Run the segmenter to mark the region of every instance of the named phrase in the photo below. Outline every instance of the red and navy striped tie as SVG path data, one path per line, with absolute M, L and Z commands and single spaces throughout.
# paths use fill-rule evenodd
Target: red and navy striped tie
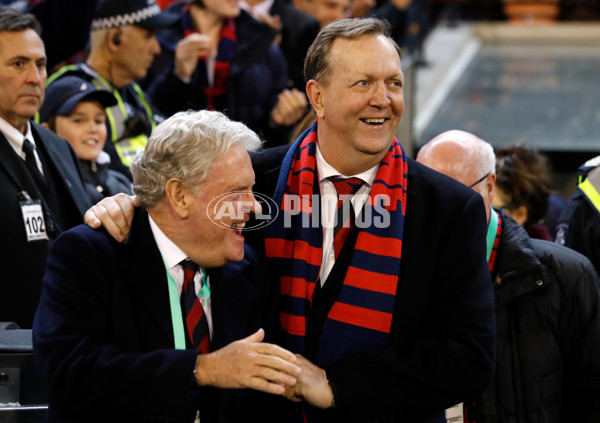
M 335 258 L 337 259 L 346 240 L 354 224 L 355 219 L 355 215 L 351 200 L 354 195 L 363 184 L 361 179 L 356 177 L 343 179 L 338 176 L 331 178 L 338 196 L 334 233 L 334 248 Z
M 184 271 L 184 279 L 180 301 L 185 326 L 187 335 L 186 342 L 189 348 L 197 350 L 204 354 L 210 352 L 210 338 L 207 318 L 195 290 L 194 281 L 194 277 L 199 268 L 199 266 L 190 260 L 185 260 L 180 263 Z

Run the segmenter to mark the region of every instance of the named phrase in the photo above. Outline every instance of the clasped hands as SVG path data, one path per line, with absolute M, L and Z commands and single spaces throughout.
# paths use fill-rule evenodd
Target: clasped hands
M 277 395 L 281 395 L 294 402 L 305 401 L 316 407 L 327 408 L 332 405 L 333 393 L 327 379 L 325 371 L 312 363 L 301 355 L 296 355 L 276 345 L 263 343 L 264 331 L 260 329 L 249 337 L 239 340 L 211 353 L 198 356 L 195 373 L 198 386 L 208 385 L 223 388 L 250 388 Z M 103 226 L 118 242 L 124 242 L 127 237 L 137 201 L 134 197 L 122 193 L 112 197 L 107 197 L 87 211 L 84 218 L 86 223 L 93 228 Z
M 264 331 L 261 329 L 248 337 L 230 344 L 216 351 L 198 356 L 195 373 L 196 380 L 199 386 L 212 386 L 222 388 L 249 388 L 277 395 L 282 395 L 294 402 L 305 401 L 317 407 L 326 408 L 331 405 L 333 396 L 324 371 L 313 364 L 300 355 L 296 355 L 274 344 L 263 343 Z

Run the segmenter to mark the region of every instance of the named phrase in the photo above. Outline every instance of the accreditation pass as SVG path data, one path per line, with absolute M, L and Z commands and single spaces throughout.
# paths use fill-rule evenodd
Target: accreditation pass
M 47 232 L 46 231 L 42 206 L 41 202 L 38 200 L 33 200 L 27 196 L 25 200 L 19 201 L 23 217 L 25 230 L 28 242 L 43 240 L 48 240 Z

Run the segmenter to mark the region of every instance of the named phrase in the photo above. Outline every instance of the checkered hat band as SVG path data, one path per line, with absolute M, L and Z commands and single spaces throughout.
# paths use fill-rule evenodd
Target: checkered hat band
M 160 14 L 162 9 L 156 4 L 155 4 L 132 13 L 117 15 L 105 18 L 93 19 L 91 27 L 92 30 L 102 29 L 106 29 L 139 23 Z

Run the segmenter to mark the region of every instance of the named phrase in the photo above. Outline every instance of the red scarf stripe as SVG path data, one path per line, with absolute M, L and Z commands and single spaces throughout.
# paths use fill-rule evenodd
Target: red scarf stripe
M 368 248 L 356 248 L 357 250 L 361 249 L 369 253 L 382 256 L 397 257 L 397 251 L 401 251 L 402 247 L 402 240 L 394 238 L 385 238 L 369 233 L 365 233 L 363 237 L 364 244 L 360 246 Z
M 282 329 L 291 335 L 305 336 L 306 332 L 306 317 L 302 316 L 298 316 L 292 315 L 288 313 L 280 312 L 280 320 Z
M 387 275 L 366 270 L 351 266 L 349 266 L 344 283 L 350 286 L 385 294 L 395 295 L 397 290 L 398 277 L 393 275 Z
M 281 276 L 281 293 L 292 297 L 305 299 L 308 294 L 311 299 L 313 294 L 316 284 L 315 282 L 310 282 L 303 278 L 286 276 Z
M 282 239 L 269 238 L 265 240 L 265 247 L 271 251 L 270 257 L 279 258 L 287 258 L 293 253 L 298 254 L 302 254 L 303 260 L 307 262 L 308 264 L 321 267 L 322 254 L 318 249 L 311 247 L 309 243 L 305 241 L 293 241 Z
M 328 317 L 334 320 L 356 326 L 362 327 L 384 333 L 388 333 L 392 322 L 392 314 L 350 305 L 340 302 L 336 302 L 333 306 Z

